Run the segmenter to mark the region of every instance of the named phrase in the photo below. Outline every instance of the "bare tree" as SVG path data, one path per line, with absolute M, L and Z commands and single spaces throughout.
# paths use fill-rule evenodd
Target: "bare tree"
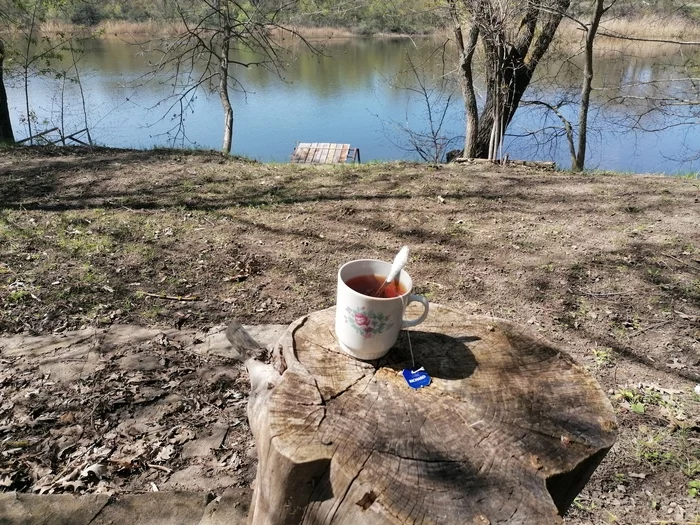
M 612 103 L 623 105 L 628 113 L 625 119 L 619 121 L 620 126 L 635 132 L 656 133 L 677 128 L 680 141 L 685 148 L 685 154 L 674 156 L 664 153 L 667 158 L 681 162 L 695 162 L 700 160 L 700 147 L 695 139 L 685 143 L 681 129 L 696 128 L 700 122 L 700 78 L 698 74 L 700 67 L 700 42 L 697 38 L 685 40 L 676 38 L 652 37 L 642 37 L 617 31 L 608 30 L 601 25 L 600 34 L 619 41 L 650 43 L 676 47 L 675 55 L 678 60 L 664 62 L 662 68 L 658 68 L 663 74 L 654 75 L 650 78 L 634 79 L 621 86 L 608 100 Z M 685 3 L 673 3 L 677 9 L 684 7 Z
M 407 92 L 410 96 L 406 106 L 420 108 L 417 119 L 412 119 L 413 115 L 407 110 L 405 118 L 402 122 L 392 119 L 382 122 L 386 135 L 396 147 L 410 153 L 416 153 L 423 161 L 435 163 L 443 162 L 449 149 L 458 143 L 462 137 L 451 135 L 447 130 L 447 122 L 454 114 L 453 106 L 457 96 L 454 76 L 448 73 L 447 41 L 440 46 L 434 49 L 422 58 L 417 58 L 407 51 L 405 57 L 407 68 L 388 81 L 393 88 Z M 416 126 L 415 120 L 421 122 Z
M 33 144 L 36 137 L 33 127 L 37 118 L 30 96 L 30 85 L 34 78 L 38 76 L 61 78 L 64 74 L 55 64 L 62 59 L 62 53 L 73 49 L 73 35 L 58 33 L 54 35 L 41 35 L 39 29 L 48 8 L 56 8 L 61 6 L 62 2 L 51 0 L 15 0 L 4 4 L 0 12 L 0 20 L 13 36 L 1 44 L 0 67 L 3 59 L 10 57 L 14 66 L 12 70 L 19 73 L 23 86 L 25 114 L 21 116 L 21 121 L 26 122 L 29 143 Z M 4 83 L 4 76 L 0 76 L 0 122 L 2 141 L 10 142 L 14 139 Z M 11 48 L 5 47 L 8 42 L 14 43 Z M 75 67 L 77 76 L 77 64 L 70 66 Z
M 261 0 L 254 2 L 231 0 L 203 0 L 197 4 L 198 9 L 188 8 L 192 3 L 175 1 L 174 5 L 185 30 L 172 41 L 163 42 L 158 48 L 162 58 L 153 65 L 151 77 L 158 82 L 173 85 L 165 115 L 177 115 L 176 123 L 171 130 L 176 136 L 185 136 L 184 115 L 192 106 L 198 91 L 202 88 L 208 88 L 218 92 L 224 115 L 222 151 L 230 154 L 233 139 L 234 115 L 229 92 L 232 88 L 243 88 L 233 72 L 236 67 L 263 67 L 279 73 L 283 63 L 282 48 L 278 41 L 278 37 L 292 35 L 307 43 L 295 30 L 285 27 L 279 20 L 282 13 L 293 5 L 294 1 Z
M 567 61 L 582 53 L 583 59 L 580 98 L 567 94 L 565 89 L 558 90 L 557 101 L 523 100 L 524 105 L 544 107 L 561 121 L 562 129 L 539 129 L 532 134 L 547 135 L 550 139 L 564 136 L 569 149 L 572 170 L 579 171 L 585 169 L 587 145 L 589 139 L 588 124 L 593 91 L 595 44 L 598 34 L 618 43 L 639 42 L 699 47 L 700 42 L 671 39 L 639 37 L 609 30 L 605 26 L 620 15 L 613 12 L 613 8 L 630 7 L 623 0 L 589 0 L 578 4 L 580 14 L 590 13 L 588 23 L 571 15 L 566 15 L 584 35 L 582 50 L 574 52 Z M 700 119 L 700 100 L 698 96 L 698 79 L 694 78 L 697 65 L 692 62 L 696 55 L 690 54 L 680 69 L 670 62 L 664 62 L 663 69 L 671 68 L 678 73 L 667 79 L 659 78 L 628 82 L 612 88 L 597 87 L 601 107 L 607 105 L 626 109 L 614 119 L 614 126 L 618 132 L 629 131 L 656 132 L 675 127 L 697 124 Z M 564 108 L 578 105 L 578 124 L 574 123 Z M 696 150 L 685 160 L 697 160 L 700 156 L 700 151 Z M 630 51 L 618 46 L 617 51 L 631 57 Z M 610 17 L 604 16 L 612 12 Z
M 549 103 L 541 100 L 524 102 L 531 105 L 540 105 L 545 107 L 557 116 L 563 125 L 571 159 L 571 170 L 576 171 L 582 171 L 585 166 L 586 147 L 588 138 L 588 118 L 593 87 L 594 70 L 593 66 L 594 54 L 594 43 L 603 15 L 607 12 L 616 4 L 618 0 L 611 0 L 606 6 L 603 0 L 591 0 L 591 17 L 589 22 L 585 23 L 571 16 L 567 16 L 585 33 L 584 50 L 584 63 L 581 87 L 581 96 L 578 113 L 578 126 L 576 134 L 572 124 L 562 111 L 562 107 L 573 102 L 563 97 L 558 103 Z
M 448 5 L 453 27 L 454 34 L 459 53 L 459 65 L 460 71 L 458 76 L 465 106 L 465 116 L 466 126 L 463 156 L 469 158 L 476 158 L 477 146 L 478 116 L 477 98 L 474 87 L 474 77 L 472 67 L 473 59 L 477 44 L 479 33 L 479 29 L 472 19 L 467 38 L 465 43 L 458 7 L 455 0 L 448 0 Z
M 465 139 L 465 150 L 468 156 L 494 159 L 499 156 L 505 131 L 512 119 L 540 61 L 547 51 L 563 17 L 570 4 L 570 0 L 449 0 L 460 57 L 460 65 L 464 79 L 463 87 L 469 129 Z M 475 83 L 471 72 L 474 46 L 480 41 L 484 52 L 486 79 L 486 100 L 480 115 L 476 115 L 476 106 L 471 99 Z M 470 24 L 467 42 L 463 39 L 462 22 Z
M 617 0 L 612 0 L 606 7 L 603 0 L 593 0 L 593 7 L 591 20 L 589 24 L 583 26 L 586 35 L 585 42 L 585 61 L 581 94 L 581 102 L 579 110 L 578 135 L 578 147 L 575 158 L 572 158 L 572 169 L 575 171 L 580 171 L 584 169 L 585 161 L 587 134 L 588 116 L 594 71 L 593 70 L 593 61 L 594 43 L 597 32 L 602 16 L 615 4 Z

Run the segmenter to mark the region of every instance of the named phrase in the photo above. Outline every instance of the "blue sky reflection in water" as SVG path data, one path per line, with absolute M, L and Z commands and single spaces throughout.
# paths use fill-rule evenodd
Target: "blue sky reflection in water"
M 248 93 L 232 92 L 234 108 L 233 153 L 265 161 L 287 162 L 296 142 L 348 142 L 361 149 L 362 161 L 404 159 L 415 160 L 419 157 L 398 147 L 407 138 L 396 130 L 395 122 L 417 129 L 426 128 L 425 105 L 416 94 L 391 85 L 409 82 L 402 74 L 407 49 L 421 62 L 434 48 L 435 41 L 410 41 L 406 39 L 356 39 L 333 41 L 323 49 L 326 56 L 317 56 L 298 46 L 281 80 L 270 72 L 259 69 L 235 71 Z M 171 87 L 154 83 L 136 86 L 129 81 L 146 73 L 148 55 L 120 41 L 104 40 L 90 45 L 80 63 L 81 77 L 88 107 L 88 119 L 94 141 L 107 146 L 143 148 L 172 145 L 166 132 L 173 126 L 172 111 L 162 120 Z M 628 116 L 623 106 L 604 106 L 594 97 L 586 168 L 618 171 L 684 173 L 698 170 L 699 163 L 680 163 L 678 159 L 700 152 L 700 125 L 671 128 L 657 133 L 625 132 L 622 123 Z M 563 140 L 541 144 L 527 132 L 547 126 L 561 126 L 555 117 L 527 107 L 518 111 L 508 133 L 523 136 L 506 138 L 506 151 L 511 159 L 554 160 L 564 169 L 570 166 L 568 148 Z M 63 87 L 52 79 L 38 77 L 30 83 L 30 100 L 40 122 L 39 130 L 61 125 L 61 107 L 67 133 L 84 128 L 78 90 L 74 84 Z M 186 141 L 179 140 L 173 145 L 220 149 L 223 120 L 218 94 L 201 89 L 191 112 L 185 114 Z M 648 77 L 651 69 L 642 59 L 598 62 L 598 76 L 619 85 Z M 8 80 L 8 93 L 16 138 L 27 136 L 26 126 L 19 121 L 25 113 L 21 83 L 16 78 Z M 579 92 L 578 80 L 573 72 L 557 89 L 545 85 L 539 92 L 536 85 L 523 98 L 539 97 L 554 103 L 564 92 Z M 445 134 L 454 138 L 464 134 L 463 103 L 457 94 L 445 122 Z M 569 118 L 575 117 L 576 106 L 562 109 Z M 440 74 L 437 64 L 429 74 Z M 662 126 L 661 122 L 647 124 Z

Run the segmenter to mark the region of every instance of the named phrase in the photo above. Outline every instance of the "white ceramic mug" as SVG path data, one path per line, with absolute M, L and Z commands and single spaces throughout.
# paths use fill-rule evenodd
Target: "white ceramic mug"
M 354 260 L 343 265 L 338 271 L 335 332 L 339 345 L 345 352 L 358 359 L 365 360 L 377 359 L 385 355 L 397 340 L 401 329 L 418 325 L 427 318 L 429 307 L 428 301 L 424 296 L 411 294 L 412 280 L 408 273 L 402 270 L 399 277 L 400 286 L 407 292 L 394 298 L 377 298 L 364 295 L 350 288 L 346 283 L 353 278 L 366 275 L 387 276 L 392 264 L 383 261 L 375 260 Z M 403 320 L 404 313 L 408 304 L 415 301 L 420 302 L 425 306 L 421 316 L 414 320 Z

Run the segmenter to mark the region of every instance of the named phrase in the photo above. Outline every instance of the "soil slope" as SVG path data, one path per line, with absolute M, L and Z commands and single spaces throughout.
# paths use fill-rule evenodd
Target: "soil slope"
M 58 333 L 70 329 L 124 323 L 205 330 L 235 317 L 245 324 L 289 322 L 308 312 L 333 305 L 337 266 L 353 258 L 391 258 L 404 243 L 413 249 L 408 267 L 418 291 L 433 301 L 476 314 L 490 314 L 526 324 L 569 352 L 597 377 L 618 412 L 621 437 L 566 516 L 569 523 L 643 523 L 664 520 L 680 523 L 700 519 L 700 505 L 695 493 L 700 489 L 700 398 L 692 392 L 700 377 L 700 179 L 604 174 L 582 175 L 509 166 L 381 164 L 326 167 L 260 164 L 226 158 L 214 153 L 23 148 L 0 151 L 0 333 Z M 12 417 L 12 408 L 4 404 L 0 382 L 0 426 Z

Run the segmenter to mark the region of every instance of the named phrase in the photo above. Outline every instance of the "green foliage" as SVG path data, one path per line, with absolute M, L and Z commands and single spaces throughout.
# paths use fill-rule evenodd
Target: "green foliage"
M 441 0 L 395 0 L 388 2 L 381 0 L 365 0 L 357 2 L 338 2 L 334 0 L 297 0 L 291 9 L 285 9 L 283 21 L 310 27 L 332 26 L 352 29 L 364 34 L 385 33 L 424 33 L 443 27 L 450 22 L 446 12 L 446 3 Z M 190 21 L 200 17 L 204 4 L 198 0 L 104 0 L 99 2 L 92 0 L 12 0 L 12 6 L 26 12 L 31 12 L 37 4 L 45 19 L 69 22 L 80 25 L 93 26 L 103 20 L 115 20 L 139 22 L 169 18 L 177 16 L 177 7 Z M 695 17 L 700 13 L 700 5 L 676 0 L 650 0 L 643 2 L 636 0 L 621 0 L 614 5 L 611 15 L 630 16 L 639 16 L 650 13 L 667 14 Z M 255 10 L 245 8 L 254 5 L 263 10 L 276 10 L 285 3 L 280 0 L 258 0 L 254 2 L 241 2 L 241 8 L 249 13 Z M 572 16 L 585 16 L 590 10 L 590 2 L 586 0 L 573 0 L 570 9 Z
M 594 358 L 598 367 L 610 367 L 614 365 L 615 361 L 615 356 L 612 348 L 606 347 L 600 348 L 594 348 L 593 351 Z
M 14 290 L 9 293 L 7 297 L 8 301 L 14 303 L 18 303 L 30 297 L 30 292 L 25 290 L 21 289 L 19 290 Z
M 75 6 L 73 13 L 70 20 L 73 24 L 91 27 L 97 25 L 102 19 L 102 15 L 97 7 L 90 4 L 82 4 L 82 3 Z
M 688 482 L 688 495 L 694 498 L 695 497 L 697 496 L 700 490 L 700 480 L 692 480 Z
M 430 32 L 443 26 L 446 20 L 443 2 L 432 0 L 413 1 L 409 0 L 399 0 L 388 2 L 373 0 L 351 4 L 338 2 L 331 0 L 301 0 L 294 11 L 289 17 L 292 22 L 314 27 L 329 26 L 353 29 L 361 34 L 390 33 L 404 33 L 413 34 Z

